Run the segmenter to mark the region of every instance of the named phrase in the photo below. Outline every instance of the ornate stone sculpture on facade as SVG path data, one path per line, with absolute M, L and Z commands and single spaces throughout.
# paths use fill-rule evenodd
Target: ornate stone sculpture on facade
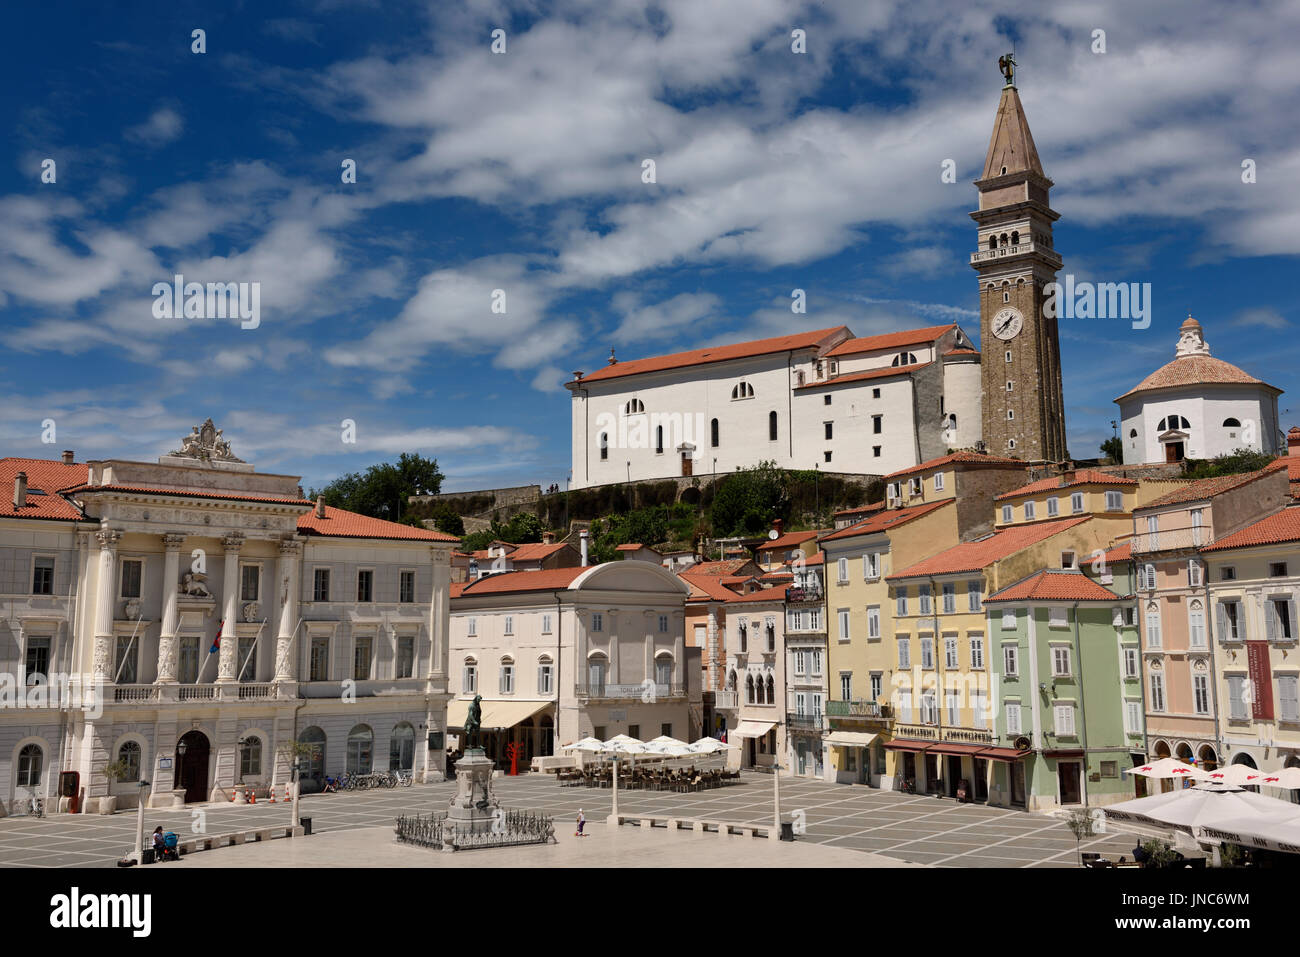
M 170 453 L 174 456 L 200 459 L 206 461 L 217 461 L 243 463 L 242 459 L 235 457 L 231 451 L 229 442 L 223 439 L 223 430 L 216 428 L 210 416 L 202 425 L 193 427 L 191 433 L 182 440 L 181 448 Z
M 212 594 L 205 584 L 207 576 L 199 573 L 187 572 L 182 576 L 181 587 L 184 595 L 188 597 L 213 598 Z

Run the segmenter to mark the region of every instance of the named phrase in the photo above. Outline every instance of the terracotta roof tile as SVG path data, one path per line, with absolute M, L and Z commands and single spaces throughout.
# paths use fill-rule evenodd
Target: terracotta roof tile
M 1201 550 L 1206 552 L 1245 547 L 1276 544 L 1300 541 L 1300 507 L 1287 507 L 1278 512 L 1220 539 Z
M 517 571 L 485 576 L 473 582 L 466 583 L 457 597 L 468 597 L 481 594 L 495 594 L 540 591 L 566 591 L 576 578 L 590 570 L 594 566 L 533 571 Z
M 836 333 L 849 331 L 843 325 L 809 332 L 713 347 L 651 358 L 623 361 L 608 365 L 582 377 L 581 382 L 586 383 L 651 372 L 663 371 L 735 359 L 755 357 L 797 349 L 818 348 Z
M 459 542 L 457 537 L 433 530 L 373 518 L 344 510 L 326 506 L 324 519 L 317 517 L 314 509 L 299 517 L 297 523 L 298 531 L 303 534 L 327 537 L 365 538 L 393 540 L 410 540 L 436 542 Z
M 1050 477 L 1004 493 L 995 497 L 995 501 L 1043 492 L 1058 488 L 1068 488 L 1085 484 L 1136 486 L 1140 483 L 1136 480 L 1091 469 L 1079 469 L 1074 472 L 1074 479 L 1067 481 L 1064 475 Z
M 784 601 L 786 596 L 786 588 L 784 585 L 754 591 L 748 594 L 734 593 L 729 597 L 725 599 L 728 603 L 740 603 Z
M 833 513 L 835 517 L 848 516 L 871 513 L 885 508 L 885 502 L 883 501 L 852 508 L 840 510 Z
M 1103 561 L 1108 564 L 1114 564 L 1132 560 L 1132 542 L 1130 540 L 1105 552 L 1103 556 Z
M 851 338 L 838 345 L 827 353 L 830 358 L 898 348 L 905 346 L 934 342 L 956 327 L 955 323 L 860 338 Z
M 954 503 L 955 499 L 945 499 L 939 501 L 898 509 L 892 509 L 876 513 L 852 525 L 834 532 L 819 540 L 819 542 L 835 541 L 863 534 L 870 534 L 889 530 L 941 508 Z
M 985 603 L 1028 600 L 1047 601 L 1098 601 L 1113 602 L 1119 597 L 1076 570 L 1054 569 L 1045 569 L 1003 589 L 985 599 Z
M 889 581 L 924 576 L 978 571 L 1025 548 L 1029 547 L 1059 533 L 1091 520 L 1091 515 L 1061 520 L 1013 526 L 982 539 L 957 545 L 888 577 Z
M 884 476 L 885 481 L 918 472 L 927 470 L 949 464 L 975 464 L 1004 467 L 1015 466 L 1023 469 L 1026 464 L 1022 461 L 966 451 L 958 451 Z
M 572 547 L 565 543 L 555 543 L 551 544 L 539 543 L 527 543 L 517 547 L 506 556 L 513 562 L 543 560 L 566 548 Z
M 1136 386 L 1114 401 L 1118 402 L 1139 393 L 1182 386 L 1212 384 L 1256 384 L 1265 386 L 1270 389 L 1274 388 L 1231 364 L 1209 355 L 1187 355 L 1176 358 L 1149 375 Z
M 819 532 L 815 531 L 788 532 L 775 539 L 769 540 L 757 548 L 757 551 L 762 552 L 785 549 L 792 549 L 818 536 Z
M 1278 459 L 1258 471 L 1216 477 L 1192 481 L 1185 486 L 1149 502 L 1139 508 L 1135 512 L 1168 505 L 1205 500 L 1257 480 L 1267 474 L 1290 466 L 1284 459 Z
M 86 464 L 65 464 L 61 461 L 9 457 L 0 459 L 0 489 L 5 497 L 0 500 L 0 517 L 65 521 L 81 520 L 82 515 L 76 506 L 58 494 L 60 490 L 76 486 L 86 480 L 88 473 Z M 16 475 L 21 471 L 27 474 L 28 493 L 25 506 L 20 510 L 13 506 L 12 492 Z
M 967 348 L 959 348 L 946 351 L 943 355 L 945 358 L 949 356 L 963 356 L 972 355 L 976 356 L 980 355 L 978 350 Z
M 199 489 L 185 489 L 117 484 L 92 485 L 83 483 L 66 491 L 70 494 L 79 495 L 103 491 L 172 496 L 187 498 L 200 498 L 278 504 L 290 504 L 310 507 L 314 504 L 309 500 L 294 497 L 257 495 L 231 492 L 221 492 Z
M 682 574 L 694 577 L 702 577 L 707 576 L 720 577 L 734 574 L 752 560 L 748 558 L 719 561 L 712 561 L 698 562 L 683 570 Z

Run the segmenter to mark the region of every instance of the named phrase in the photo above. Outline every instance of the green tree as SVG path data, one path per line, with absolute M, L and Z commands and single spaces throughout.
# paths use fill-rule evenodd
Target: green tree
M 789 499 L 786 488 L 784 472 L 771 461 L 765 461 L 750 469 L 742 469 L 729 475 L 719 483 L 711 504 L 711 519 L 715 534 L 723 537 L 758 534 L 768 527 L 774 519 L 787 519 L 789 510 Z
M 322 496 L 327 505 L 376 518 L 417 523 L 414 516 L 407 515 L 407 498 L 412 495 L 433 495 L 439 493 L 444 476 L 434 459 L 428 459 L 416 453 L 402 453 L 396 463 L 380 463 L 369 467 L 362 473 L 348 473 L 327 484 L 323 489 L 311 489 L 311 498 Z
M 1114 436 L 1101 443 L 1100 450 L 1110 461 L 1117 464 L 1122 462 L 1123 452 L 1122 441 L 1118 436 Z
M 1274 456 L 1248 448 L 1240 448 L 1210 460 L 1186 460 L 1184 478 L 1199 479 L 1245 473 L 1262 469 L 1274 460 Z
M 464 535 L 464 524 L 462 519 L 451 506 L 440 501 L 430 509 L 427 518 L 433 521 L 436 529 L 445 533 L 460 536 Z

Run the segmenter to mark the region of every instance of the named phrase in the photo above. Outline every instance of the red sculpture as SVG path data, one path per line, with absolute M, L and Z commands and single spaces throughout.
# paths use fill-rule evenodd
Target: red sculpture
M 522 743 L 518 742 L 510 742 L 506 747 L 506 752 L 511 762 L 510 775 L 515 776 L 518 774 L 517 766 L 519 757 L 523 749 Z

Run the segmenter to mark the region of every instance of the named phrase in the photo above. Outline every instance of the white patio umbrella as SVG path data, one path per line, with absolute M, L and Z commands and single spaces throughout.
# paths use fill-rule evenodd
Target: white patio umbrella
M 1209 783 L 1239 786 L 1260 786 L 1263 772 L 1243 764 L 1233 764 L 1210 771 L 1202 771 L 1198 776 Z
M 604 743 L 593 737 L 587 737 L 570 744 L 562 745 L 560 750 L 573 751 L 600 752 L 606 749 Z
M 724 742 L 712 737 L 702 737 L 693 743 L 691 746 L 697 753 L 708 754 L 724 750 L 737 750 L 738 746 Z
M 1146 764 L 1124 769 L 1126 773 L 1133 774 L 1155 779 L 1201 779 L 1204 773 L 1191 765 L 1171 757 L 1166 757 Z
M 652 747 L 662 747 L 677 745 L 686 745 L 686 742 L 680 740 L 666 735 L 662 735 L 646 743 Z
M 1106 817 L 1121 824 L 1127 822 L 1140 827 L 1174 829 L 1187 831 L 1231 822 L 1238 827 L 1242 821 L 1265 821 L 1296 817 L 1296 805 L 1229 785 L 1199 784 L 1193 787 L 1104 806 Z
M 1263 787 L 1278 788 L 1286 790 L 1300 790 L 1300 767 L 1289 767 L 1277 770 L 1261 773 L 1261 778 L 1253 783 Z

